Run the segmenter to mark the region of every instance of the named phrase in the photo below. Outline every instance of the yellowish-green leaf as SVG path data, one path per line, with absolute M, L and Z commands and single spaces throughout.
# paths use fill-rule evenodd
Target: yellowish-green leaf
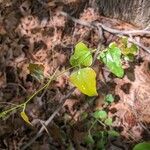
M 28 117 L 24 111 L 23 110 L 20 114 L 23 120 L 27 123 L 31 125 L 32 125 L 31 122 L 30 122 Z
M 109 126 L 111 126 L 113 122 L 112 123 L 112 118 L 110 118 L 108 117 L 105 121 L 104 123 Z
M 34 77 L 39 81 L 43 80 L 44 78 L 44 66 L 40 64 L 34 64 L 30 63 L 28 68 L 30 72 L 30 74 Z
M 97 91 L 96 90 L 96 75 L 95 71 L 91 68 L 87 67 L 88 68 L 84 68 L 77 71 L 71 74 L 70 79 L 71 82 L 83 93 L 89 96 L 94 96 L 98 95 Z
M 129 42 L 127 37 L 122 37 L 121 39 L 120 37 L 119 44 L 120 45 L 118 45 L 121 50 L 122 54 L 125 55 L 135 55 L 137 52 L 139 48 L 138 47 L 136 44 Z
M 79 42 L 75 47 L 75 51 L 73 55 L 71 56 L 70 60 L 70 64 L 73 66 L 79 66 L 77 65 L 85 66 L 89 66 L 91 65 L 93 60 L 92 55 L 89 49 L 83 42 Z

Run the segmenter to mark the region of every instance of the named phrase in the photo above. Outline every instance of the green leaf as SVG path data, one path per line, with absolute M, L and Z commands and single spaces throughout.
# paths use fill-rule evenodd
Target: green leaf
M 30 122 L 28 117 L 24 111 L 23 110 L 20 114 L 24 121 L 29 124 L 32 125 L 31 122 Z
M 75 85 L 81 92 L 89 96 L 97 96 L 98 94 L 96 90 L 96 75 L 95 71 L 91 68 L 87 67 L 88 68 L 84 68 L 77 71 L 71 74 L 70 79 L 71 83 Z
M 118 131 L 113 130 L 109 130 L 108 133 L 108 135 L 112 137 L 117 137 L 121 135 L 117 132 Z
M 112 124 L 112 118 L 107 118 L 104 123 L 109 126 L 113 125 Z
M 144 143 L 140 143 L 134 146 L 133 150 L 150 150 L 150 142 L 142 142 Z
M 121 50 L 122 54 L 127 55 L 131 54 L 134 55 L 136 54 L 139 48 L 138 47 L 136 44 L 129 42 L 127 37 L 122 37 L 119 41 L 119 47 Z
M 101 138 L 101 139 L 97 141 L 97 146 L 96 146 L 98 150 L 106 150 L 106 147 L 105 149 L 107 142 L 108 141 L 104 138 Z
M 105 101 L 109 103 L 115 102 L 114 101 L 114 96 L 113 98 L 112 94 L 107 94 L 105 98 Z
M 115 43 L 111 43 L 107 49 L 105 51 L 101 52 L 99 56 L 98 55 L 98 59 L 102 60 L 105 65 L 107 66 L 110 71 L 118 77 L 123 77 L 124 73 L 124 69 L 122 68 L 121 59 L 121 51 L 118 47 L 117 48 Z
M 92 55 L 89 49 L 84 43 L 80 42 L 75 46 L 75 51 L 73 55 L 72 55 L 70 59 L 70 63 L 72 66 L 76 66 L 80 65 L 85 66 L 89 66 L 91 65 L 93 60 Z
M 134 55 L 133 54 L 129 54 L 124 56 L 124 60 L 128 61 L 133 62 L 134 58 Z
M 100 138 L 101 139 L 97 140 L 97 146 L 96 144 L 97 149 L 104 150 L 105 150 L 105 149 L 107 142 L 107 133 L 105 131 L 101 131 L 100 134 Z
M 81 115 L 81 120 L 83 120 L 87 118 L 88 117 L 88 113 L 87 112 L 83 112 Z
M 97 119 L 102 119 L 102 120 L 107 118 L 107 112 L 102 110 L 98 110 L 93 113 L 93 117 Z
M 94 140 L 92 136 L 89 134 L 88 133 L 88 137 L 87 135 L 84 140 L 86 144 L 94 144 Z
M 30 74 L 34 77 L 39 81 L 43 80 L 44 78 L 44 66 L 40 64 L 34 64 L 30 63 L 28 68 L 30 72 Z

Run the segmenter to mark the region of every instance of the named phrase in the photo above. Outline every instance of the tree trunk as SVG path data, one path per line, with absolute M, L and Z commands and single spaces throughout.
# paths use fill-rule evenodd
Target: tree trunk
M 99 12 L 105 16 L 112 18 L 120 19 L 121 20 L 134 24 L 138 26 L 145 27 L 150 24 L 150 0 L 95 0 L 96 4 L 96 6 L 99 10 Z

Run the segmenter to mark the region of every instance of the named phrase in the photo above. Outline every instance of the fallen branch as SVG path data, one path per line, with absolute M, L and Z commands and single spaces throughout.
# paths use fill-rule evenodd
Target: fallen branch
M 128 37 L 135 35 L 144 35 L 148 37 L 150 36 L 150 31 L 149 31 L 145 29 L 149 29 L 148 28 L 141 30 L 129 30 L 131 31 L 121 30 L 113 29 L 104 25 L 104 24 L 96 22 L 89 23 L 89 22 L 83 20 L 77 19 L 71 16 L 65 12 L 60 12 L 60 14 L 64 16 L 69 18 L 70 19 L 74 22 L 81 25 L 92 28 L 99 28 L 97 29 L 101 28 L 106 31 L 113 34 L 116 34 L 116 36 L 125 35 L 130 36 Z M 129 41 L 137 45 L 147 52 L 150 53 L 150 48 L 146 47 L 140 43 L 134 40 L 129 38 Z
M 140 42 L 138 42 L 137 41 L 133 39 L 133 37 L 132 34 L 128 34 L 129 38 L 128 38 L 129 42 L 131 42 L 142 48 L 144 50 L 150 54 L 150 48 L 149 47 L 146 47 L 142 44 Z M 108 31 L 109 32 L 115 34 L 113 31 L 113 29 Z M 97 28 L 103 28 L 103 29 L 105 30 L 106 28 L 104 29 L 102 26 L 97 26 Z M 119 34 L 116 34 L 116 36 L 121 37 Z M 110 32 L 111 30 L 112 32 Z M 106 30 L 107 31 L 107 30 Z
M 100 26 L 105 30 L 111 33 L 117 34 L 130 35 L 128 34 L 133 35 L 144 35 L 148 34 L 146 35 L 150 36 L 150 31 L 146 30 L 147 29 L 139 30 L 128 30 L 130 31 L 124 30 L 120 30 L 114 29 L 104 25 L 104 24 L 96 22 L 91 23 L 78 19 L 75 18 L 71 16 L 65 12 L 62 12 L 61 10 L 60 14 L 69 18 L 76 23 L 80 24 L 84 26 L 91 27 L 95 27 L 95 25 L 98 26 L 96 25 Z
M 141 35 L 150 36 L 150 31 L 144 30 L 128 30 L 130 31 L 125 30 L 121 30 L 113 29 L 104 25 L 101 23 L 97 23 L 97 25 L 101 26 L 104 30 L 109 32 L 112 33 L 116 34 L 129 35 Z

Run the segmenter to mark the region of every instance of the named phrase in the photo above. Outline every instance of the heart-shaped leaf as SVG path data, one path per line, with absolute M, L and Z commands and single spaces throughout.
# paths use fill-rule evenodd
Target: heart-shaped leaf
M 144 143 L 140 143 L 136 145 L 135 146 L 133 149 L 134 150 L 150 150 L 150 142 L 142 142 Z
M 39 81 L 43 80 L 44 78 L 44 66 L 40 64 L 34 64 L 30 63 L 28 68 L 30 72 L 30 74 L 34 77 Z
M 121 49 L 122 54 L 127 55 L 135 55 L 137 52 L 139 48 L 138 47 L 136 44 L 129 42 L 127 37 L 123 37 L 121 38 L 120 38 L 118 47 Z
M 72 55 L 70 59 L 70 63 L 72 66 L 76 66 L 80 65 L 85 66 L 89 66 L 91 65 L 93 60 L 92 55 L 89 49 L 84 43 L 80 42 L 75 46 L 75 51 L 73 55 Z
M 109 103 L 115 102 L 114 101 L 114 96 L 113 98 L 112 94 L 107 94 L 105 98 L 105 101 Z
M 97 91 L 96 90 L 96 75 L 95 71 L 91 68 L 87 67 L 88 68 L 84 68 L 77 71 L 71 74 L 70 79 L 71 82 L 83 93 L 89 96 L 94 96 L 98 95 Z
M 124 73 L 124 69 L 122 68 L 121 59 L 121 50 L 117 47 L 115 43 L 111 43 L 107 49 L 105 51 L 101 52 L 99 56 L 98 55 L 98 59 L 102 60 L 104 64 L 108 67 L 108 69 L 118 77 L 123 77 Z
M 98 110 L 93 113 L 93 117 L 97 119 L 102 119 L 103 120 L 107 118 L 107 112 L 103 110 Z

